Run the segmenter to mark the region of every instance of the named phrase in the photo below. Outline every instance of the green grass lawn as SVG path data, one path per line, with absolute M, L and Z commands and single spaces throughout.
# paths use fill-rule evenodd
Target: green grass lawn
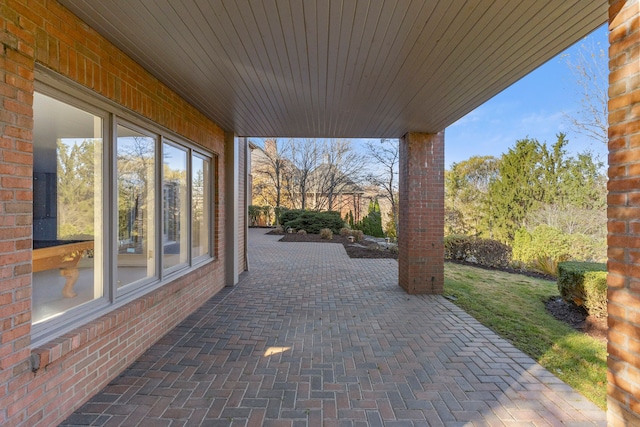
M 544 303 L 549 297 L 559 294 L 556 283 L 515 274 L 487 270 L 446 262 L 444 295 L 457 298 L 454 302 L 479 321 L 496 332 L 600 407 L 606 409 L 606 343 L 600 341 L 578 332 L 563 322 L 557 320 L 546 311 Z

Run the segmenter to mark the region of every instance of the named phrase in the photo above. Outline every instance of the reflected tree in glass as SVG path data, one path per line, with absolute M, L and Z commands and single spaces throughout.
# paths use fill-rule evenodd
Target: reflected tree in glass
M 188 224 L 187 209 L 188 196 L 187 189 L 187 151 L 170 144 L 163 144 L 163 264 L 163 268 L 169 268 L 188 263 L 188 235 L 187 228 Z
M 96 139 L 73 139 L 65 138 L 57 140 L 57 222 L 57 239 L 62 240 L 93 240 L 95 232 L 94 211 L 95 167 L 95 151 Z
M 118 126 L 117 155 L 118 218 L 118 285 L 123 286 L 138 280 L 155 276 L 154 233 L 154 206 L 153 202 L 155 171 L 155 139 L 138 133 L 122 126 Z
M 205 255 L 209 253 L 209 229 L 210 205 L 209 201 L 210 185 L 210 161 L 197 156 L 192 156 L 192 254 L 194 258 L 200 256 Z
M 32 312 L 31 321 L 32 325 L 57 317 L 66 312 L 103 296 L 103 255 L 104 239 L 102 234 L 104 205 L 103 192 L 103 153 L 102 148 L 103 118 L 72 105 L 35 91 L 33 107 L 34 120 L 33 134 L 33 249 L 31 302 Z

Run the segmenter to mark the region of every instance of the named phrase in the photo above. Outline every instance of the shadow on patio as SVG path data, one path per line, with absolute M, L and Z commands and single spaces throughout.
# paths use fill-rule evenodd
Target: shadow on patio
M 63 425 L 145 426 L 193 425 L 216 426 L 339 426 L 448 425 L 455 426 L 496 425 L 605 425 L 605 413 L 529 358 L 441 296 L 408 296 L 397 284 L 397 261 L 386 259 L 349 259 L 341 245 L 305 243 L 278 243 L 279 236 L 264 235 L 265 230 L 250 230 L 249 241 L 250 272 L 246 273 L 237 287 L 224 289 L 152 347 L 100 393 L 69 418 Z

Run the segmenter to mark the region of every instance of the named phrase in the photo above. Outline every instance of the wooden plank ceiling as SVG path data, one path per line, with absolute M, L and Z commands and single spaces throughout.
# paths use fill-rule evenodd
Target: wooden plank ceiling
M 607 21 L 607 0 L 213 0 L 60 0 L 63 4 L 222 127 L 243 136 L 338 137 L 399 137 L 408 131 L 435 132 L 443 129 Z

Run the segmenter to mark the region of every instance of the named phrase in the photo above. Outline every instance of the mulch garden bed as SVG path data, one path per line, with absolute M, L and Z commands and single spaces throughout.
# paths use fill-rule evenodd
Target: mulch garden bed
M 554 296 L 545 302 L 546 310 L 557 319 L 566 323 L 575 329 L 597 339 L 607 341 L 607 318 L 597 318 L 588 315 L 584 308 L 565 302 L 560 296 Z M 317 234 L 280 233 L 273 230 L 267 234 L 282 235 L 281 242 L 309 242 L 342 244 L 350 258 L 366 258 L 371 259 L 388 258 L 397 259 L 397 252 L 382 248 L 375 242 L 365 240 L 361 242 L 351 243 L 345 236 L 334 235 L 332 240 L 323 239 Z M 555 278 L 534 272 L 511 269 L 501 269 L 480 266 L 472 263 L 458 262 L 459 263 L 475 267 L 503 271 L 514 274 L 522 274 L 532 277 L 555 281 Z
M 560 296 L 555 296 L 550 298 L 545 302 L 546 310 L 557 319 L 566 323 L 578 331 L 582 332 L 599 340 L 603 341 L 607 341 L 607 318 L 599 318 L 588 315 L 585 309 L 574 304 L 565 302 Z
M 397 259 L 397 251 L 392 251 L 380 247 L 377 243 L 364 240 L 360 242 L 354 243 L 349 242 L 348 238 L 344 236 L 334 234 L 332 240 L 323 239 L 317 234 L 280 233 L 272 231 L 267 234 L 284 236 L 278 241 L 285 242 L 304 242 L 333 243 L 342 244 L 350 258 L 367 258 L 371 259 L 390 258 Z

